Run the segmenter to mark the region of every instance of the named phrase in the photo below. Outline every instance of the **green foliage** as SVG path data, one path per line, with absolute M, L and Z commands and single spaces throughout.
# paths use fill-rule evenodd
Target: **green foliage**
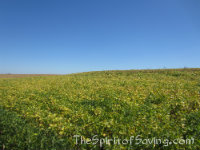
M 184 69 L 180 70 L 145 70 L 137 71 L 133 70 L 125 71 L 112 71 L 92 72 L 59 76 L 18 78 L 0 79 L 0 149 L 11 150 L 34 150 L 39 149 L 43 150 L 88 149 L 200 149 L 200 113 L 199 109 L 200 103 L 200 88 L 199 84 L 200 78 L 200 69 Z M 139 144 L 125 145 L 105 144 L 101 147 L 97 145 L 88 144 L 76 145 L 74 135 L 81 135 L 86 139 L 96 135 L 101 138 L 118 138 L 122 139 L 139 135 L 144 139 L 157 137 L 158 138 L 172 140 L 182 138 L 182 139 L 195 138 L 195 143 L 190 145 L 184 144 L 185 145 L 175 144 L 167 146 L 163 144 Z

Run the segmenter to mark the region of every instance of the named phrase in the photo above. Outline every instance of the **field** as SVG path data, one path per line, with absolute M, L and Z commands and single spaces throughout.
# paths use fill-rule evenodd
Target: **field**
M 20 78 L 29 77 L 42 76 L 53 76 L 51 75 L 56 76 L 53 74 L 0 74 L 0 78 Z
M 96 149 L 145 149 L 187 149 L 195 150 L 200 149 L 200 69 L 168 69 L 164 70 L 138 70 L 116 71 L 108 71 L 90 72 L 74 74 L 53 76 L 32 76 L 20 78 L 11 77 L 9 78 L 4 77 L 0 79 L 0 149 L 5 150 L 43 150 Z M 105 143 L 106 139 L 117 139 L 122 141 L 117 144 L 112 141 Z M 152 138 L 161 139 L 162 143 L 150 143 Z M 130 140 L 131 136 L 133 139 L 132 143 L 126 143 L 126 139 Z M 95 142 L 92 138 L 96 138 Z

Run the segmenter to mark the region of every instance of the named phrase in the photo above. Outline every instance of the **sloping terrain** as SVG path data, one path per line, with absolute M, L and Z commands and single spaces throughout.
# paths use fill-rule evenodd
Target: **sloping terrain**
M 200 149 L 200 69 L 173 69 L 169 70 L 138 70 L 116 71 L 108 71 L 90 72 L 58 76 L 47 76 L 20 78 L 4 78 L 0 79 L 0 149 L 15 150 L 23 150 L 27 149 L 34 150 L 39 149 L 44 150 L 85 149 L 154 149 L 178 149 L 182 148 L 189 149 Z M 136 143 L 140 141 L 133 140 L 131 144 L 117 144 L 112 141 L 107 143 L 103 140 L 94 142 L 89 139 L 96 135 L 100 139 L 128 139 L 132 136 L 140 138 L 144 142 Z M 178 139 L 186 140 L 194 138 L 194 143 L 177 144 L 168 142 Z M 147 143 L 148 139 L 154 139 L 152 138 L 165 139 L 169 140 L 159 144 L 151 143 Z M 81 143 L 81 139 L 86 143 L 88 144 Z

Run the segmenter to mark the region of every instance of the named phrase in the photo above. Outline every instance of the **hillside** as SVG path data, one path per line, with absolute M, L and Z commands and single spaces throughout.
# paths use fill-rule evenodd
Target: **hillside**
M 43 76 L 20 78 L 0 78 L 0 149 L 12 150 L 21 150 L 25 149 L 34 150 L 38 149 L 45 150 L 54 149 L 58 150 L 71 149 L 132 149 L 181 149 L 200 149 L 200 69 L 194 69 L 139 70 L 113 71 L 99 71 L 65 75 L 51 76 Z M 162 143 L 148 143 L 148 139 L 154 139 L 152 138 L 161 139 Z M 105 138 L 110 139 L 120 139 L 121 143 L 116 144 L 112 141 L 106 143 Z M 129 140 L 134 137 L 132 144 L 129 143 L 125 144 L 121 142 L 125 139 Z M 173 140 L 180 141 L 176 139 L 186 140 L 184 144 L 178 143 L 173 143 Z M 95 142 L 89 140 L 95 136 L 102 140 Z M 187 139 L 194 139 L 194 143 L 187 144 Z M 81 144 L 81 139 L 85 142 Z

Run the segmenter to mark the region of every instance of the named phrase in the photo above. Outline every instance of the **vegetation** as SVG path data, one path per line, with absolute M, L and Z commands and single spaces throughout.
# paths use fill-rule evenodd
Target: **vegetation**
M 27 77 L 23 78 L 0 78 L 0 149 L 11 150 L 37 150 L 92 149 L 190 149 L 200 149 L 200 69 L 177 69 L 175 70 L 140 70 L 118 71 L 109 71 L 93 72 L 56 76 Z M 160 138 L 169 140 L 194 138 L 194 144 L 169 144 L 167 147 L 164 143 L 156 144 L 146 144 L 142 143 L 138 144 L 134 143 L 130 144 L 115 144 L 111 142 L 111 144 L 80 144 L 80 138 L 78 145 L 73 135 L 81 135 L 86 142 L 96 134 L 100 138 L 114 138 L 125 139 L 133 136 L 135 137 L 139 135 L 144 139 Z

